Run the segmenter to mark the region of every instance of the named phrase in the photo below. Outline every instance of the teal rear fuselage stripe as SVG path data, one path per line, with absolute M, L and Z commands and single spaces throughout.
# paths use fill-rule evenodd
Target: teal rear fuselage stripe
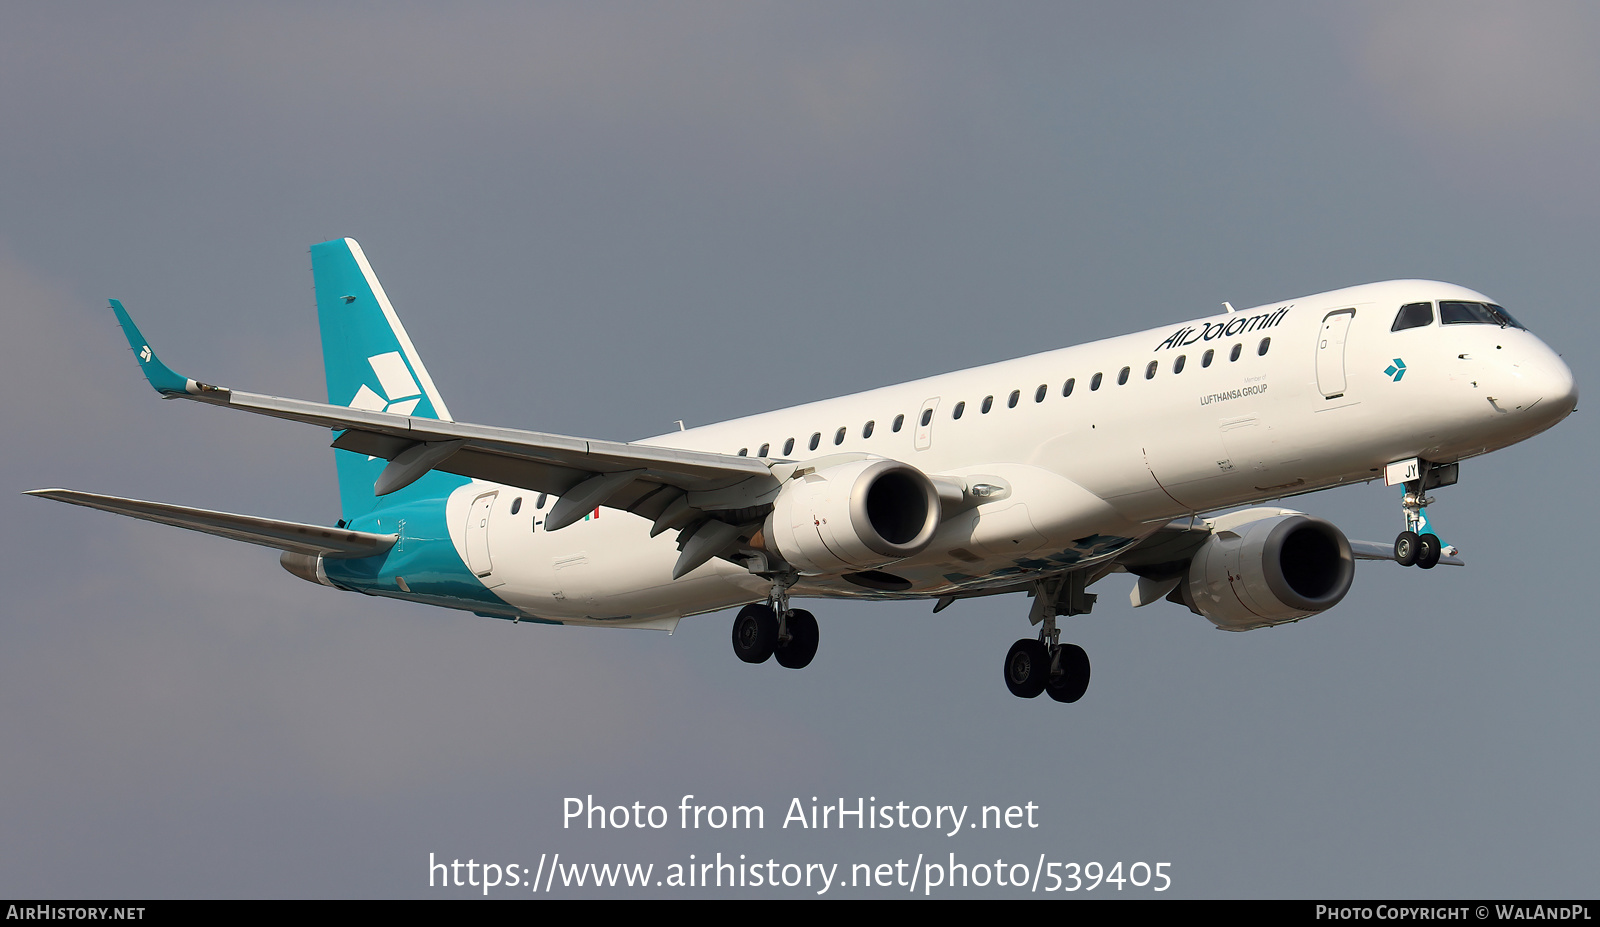
M 399 540 L 385 555 L 356 559 L 323 559 L 324 574 L 338 585 L 364 592 L 393 595 L 430 604 L 516 616 L 517 610 L 486 589 L 463 561 L 451 537 L 445 517 L 449 492 L 469 480 L 450 474 L 431 472 L 400 492 L 384 497 L 384 504 L 348 524 L 354 530 L 399 534 Z M 404 578 L 407 589 L 401 590 L 398 580 Z

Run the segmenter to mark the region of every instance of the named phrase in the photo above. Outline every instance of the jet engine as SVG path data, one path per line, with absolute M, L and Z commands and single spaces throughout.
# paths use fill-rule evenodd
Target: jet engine
M 809 473 L 787 483 L 776 498 L 761 531 L 762 543 L 802 573 L 813 574 L 869 570 L 918 554 L 928 546 L 940 521 L 940 502 L 936 487 L 924 473 L 909 464 L 887 459 L 868 459 L 837 465 Z
M 285 570 L 298 577 L 313 583 L 338 588 L 325 574 L 322 563 L 323 554 L 285 551 L 280 556 L 280 564 Z
M 1348 539 L 1334 524 L 1300 513 L 1264 518 L 1216 531 L 1192 558 L 1182 590 L 1184 603 L 1222 629 L 1241 631 L 1304 618 L 1335 606 L 1349 592 L 1354 576 L 1354 561 Z

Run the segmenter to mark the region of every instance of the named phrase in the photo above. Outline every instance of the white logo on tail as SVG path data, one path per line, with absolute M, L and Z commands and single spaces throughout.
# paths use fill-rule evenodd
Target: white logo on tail
M 152 352 L 148 345 L 144 345 L 139 353 L 139 356 L 142 362 L 148 362 L 152 356 Z
M 399 352 L 390 352 L 370 357 L 367 360 L 377 377 L 383 396 L 363 383 L 348 407 L 364 411 L 380 411 L 403 415 L 410 414 L 421 400 L 421 391 Z

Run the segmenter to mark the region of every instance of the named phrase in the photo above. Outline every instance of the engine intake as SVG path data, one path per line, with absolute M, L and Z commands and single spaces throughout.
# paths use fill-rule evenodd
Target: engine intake
M 1354 561 L 1348 540 L 1334 524 L 1301 513 L 1260 519 L 1217 532 L 1196 553 L 1189 566 L 1184 597 L 1193 609 L 1222 629 L 1242 631 L 1307 617 L 1334 607 L 1348 592 L 1354 579 Z
M 887 459 L 860 460 L 809 473 L 787 484 L 773 502 L 773 510 L 763 525 L 762 534 L 766 544 L 802 573 L 813 574 L 871 570 L 918 554 L 928 546 L 940 522 L 940 503 L 936 487 L 926 475 L 909 464 Z

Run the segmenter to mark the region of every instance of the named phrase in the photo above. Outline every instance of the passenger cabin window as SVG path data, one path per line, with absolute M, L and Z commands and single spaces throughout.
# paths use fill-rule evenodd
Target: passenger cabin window
M 812 435 L 809 442 L 809 449 L 814 451 L 818 448 L 821 438 L 821 433 L 817 432 Z
M 866 439 L 872 436 L 876 422 L 870 420 L 864 425 L 862 438 Z
M 738 449 L 737 456 L 743 457 L 748 456 L 748 447 Z
M 926 427 L 931 421 L 933 413 L 932 407 L 923 411 L 920 421 L 921 426 Z
M 1271 340 L 1270 336 L 1262 339 L 1258 347 L 1258 356 L 1263 356 L 1269 351 Z
M 536 509 L 541 510 L 544 508 L 549 494 L 541 493 L 536 500 Z
M 1128 380 L 1131 368 L 1125 366 L 1120 371 L 1118 377 L 1118 385 L 1125 385 Z
M 1215 352 L 1212 348 L 1205 351 L 1202 357 L 1202 367 L 1209 367 L 1214 359 Z
M 1063 398 L 1068 397 L 1072 394 L 1075 384 L 1075 378 L 1068 378 L 1064 384 L 1062 394 Z
M 516 515 L 520 510 L 522 500 L 521 496 L 514 499 L 514 500 L 510 508 L 510 515 Z
M 841 445 L 846 435 L 846 427 L 841 427 L 837 429 L 834 441 L 835 445 Z
M 986 396 L 981 405 L 981 411 L 984 415 L 991 411 L 993 404 L 993 395 L 989 396 Z
M 1020 400 L 1020 390 L 1013 390 L 1008 399 L 1008 408 L 1015 408 Z
M 758 452 L 758 456 L 762 458 L 768 457 L 770 448 L 770 444 L 762 444 Z
M 785 457 L 789 456 L 793 451 L 795 443 L 795 438 L 792 437 L 787 439 L 784 445 L 783 452 Z
M 965 405 L 964 400 L 956 403 L 953 410 L 952 417 L 954 419 L 960 419 L 964 413 Z
M 1103 377 L 1102 373 L 1097 372 L 1091 379 L 1091 391 L 1097 391 L 1101 385 Z
M 1180 355 L 1174 360 L 1173 367 L 1173 373 L 1177 374 L 1183 371 L 1186 361 L 1186 355 Z
M 1158 361 L 1150 361 L 1147 365 L 1145 373 L 1145 379 L 1152 379 L 1156 374 L 1158 367 Z
M 1514 319 L 1501 307 L 1497 305 L 1465 301 L 1446 301 L 1442 300 L 1438 303 L 1441 324 L 1492 324 L 1520 329 L 1525 328 Z
M 1230 362 L 1234 362 L 1238 360 L 1241 355 L 1242 349 L 1242 344 L 1235 344 L 1230 353 Z
M 1433 311 L 1431 302 L 1423 302 L 1404 305 L 1400 309 L 1391 327 L 1392 333 L 1413 328 L 1430 326 L 1433 321 Z
M 892 423 L 892 432 L 897 433 L 902 429 L 904 421 L 904 414 L 897 414 Z

